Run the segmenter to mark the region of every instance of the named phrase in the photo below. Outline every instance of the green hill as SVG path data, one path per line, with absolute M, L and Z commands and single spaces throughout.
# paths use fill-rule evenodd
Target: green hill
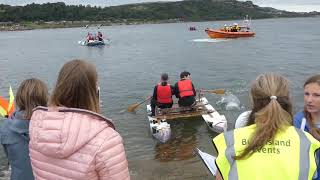
M 0 5 L 0 22 L 11 22 L 15 23 L 28 22 L 37 22 L 37 23 L 53 21 L 64 22 L 76 21 L 81 22 L 85 21 L 90 23 L 92 21 L 110 23 L 138 23 L 151 22 L 202 21 L 217 20 L 238 19 L 242 19 L 245 15 L 249 15 L 252 19 L 286 17 L 301 17 L 319 15 L 319 12 L 307 13 L 300 13 L 283 11 L 272 8 L 263 8 L 256 5 L 250 1 L 242 2 L 234 0 L 184 0 L 186 1 L 170 2 L 165 2 L 145 3 L 106 7 L 95 7 L 79 5 L 66 5 L 64 2 L 39 4 L 31 4 L 24 6 L 18 6 Z

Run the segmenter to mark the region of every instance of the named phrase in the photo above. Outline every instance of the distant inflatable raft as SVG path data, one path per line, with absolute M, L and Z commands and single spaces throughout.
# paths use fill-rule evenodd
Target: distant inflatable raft
M 95 40 L 92 40 L 88 41 L 79 41 L 79 45 L 80 44 L 84 46 L 102 46 L 108 44 L 110 44 L 110 40 L 101 40 L 103 41 Z

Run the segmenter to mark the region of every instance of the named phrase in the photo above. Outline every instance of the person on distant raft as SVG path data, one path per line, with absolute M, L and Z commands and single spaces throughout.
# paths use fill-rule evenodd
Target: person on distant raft
M 175 96 L 179 99 L 178 103 L 180 107 L 188 107 L 193 106 L 196 104 L 195 95 L 196 97 L 196 92 L 193 84 L 191 80 L 191 75 L 189 72 L 185 71 L 182 71 L 180 75 L 180 80 L 175 84 L 174 88 L 174 92 Z
M 173 86 L 171 86 L 168 82 L 168 75 L 167 73 L 163 73 L 162 75 L 161 73 L 161 80 L 154 88 L 153 97 L 152 95 L 151 104 L 152 116 L 155 116 L 155 108 L 156 106 L 161 109 L 167 108 L 171 108 L 173 104 L 173 98 L 172 100 L 173 90 Z
M 86 38 L 88 42 L 91 41 L 95 40 L 94 39 L 93 35 L 92 34 L 88 32 L 87 37 Z
M 293 124 L 295 127 L 310 133 L 313 137 L 320 141 L 320 74 L 319 74 L 312 76 L 307 79 L 304 84 L 304 110 L 297 113 L 294 117 Z M 320 165 L 319 167 L 320 152 L 318 151 L 316 155 L 317 155 L 317 162 L 318 166 L 317 168 L 317 172 L 313 177 L 314 180 L 320 180 Z
M 97 40 L 102 41 L 103 41 L 103 36 L 101 32 L 99 31 L 98 30 L 97 36 Z

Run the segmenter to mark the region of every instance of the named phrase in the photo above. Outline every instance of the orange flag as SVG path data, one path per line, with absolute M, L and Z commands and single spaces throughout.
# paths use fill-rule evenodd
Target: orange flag
M 10 101 L 9 103 L 6 99 L 1 96 L 0 97 L 0 116 L 4 117 L 9 116 L 11 116 L 14 111 L 14 98 L 11 86 L 10 85 L 9 93 L 10 97 Z

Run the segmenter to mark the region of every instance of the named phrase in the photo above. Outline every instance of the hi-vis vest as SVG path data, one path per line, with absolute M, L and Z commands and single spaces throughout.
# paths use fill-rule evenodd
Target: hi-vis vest
M 178 81 L 178 85 L 179 93 L 181 98 L 184 97 L 190 96 L 194 96 L 193 88 L 192 87 L 192 83 L 190 79 L 184 79 L 186 80 L 182 80 Z
M 253 133 L 257 125 L 252 125 L 250 126 L 233 130 L 219 135 L 212 140 L 218 152 L 218 156 L 216 160 L 216 164 L 224 180 L 303 180 L 311 180 L 316 170 L 315 155 L 315 151 L 320 148 L 320 142 L 315 139 L 309 134 L 302 131 L 292 126 L 288 126 L 285 130 L 278 132 L 273 140 L 269 140 L 264 147 L 257 151 L 247 158 L 239 160 L 234 160 L 233 157 L 240 154 L 249 143 L 249 138 Z
M 157 102 L 159 103 L 168 104 L 173 102 L 172 97 L 172 92 L 170 84 L 165 85 L 167 86 L 161 86 L 163 85 L 159 84 L 157 86 Z

